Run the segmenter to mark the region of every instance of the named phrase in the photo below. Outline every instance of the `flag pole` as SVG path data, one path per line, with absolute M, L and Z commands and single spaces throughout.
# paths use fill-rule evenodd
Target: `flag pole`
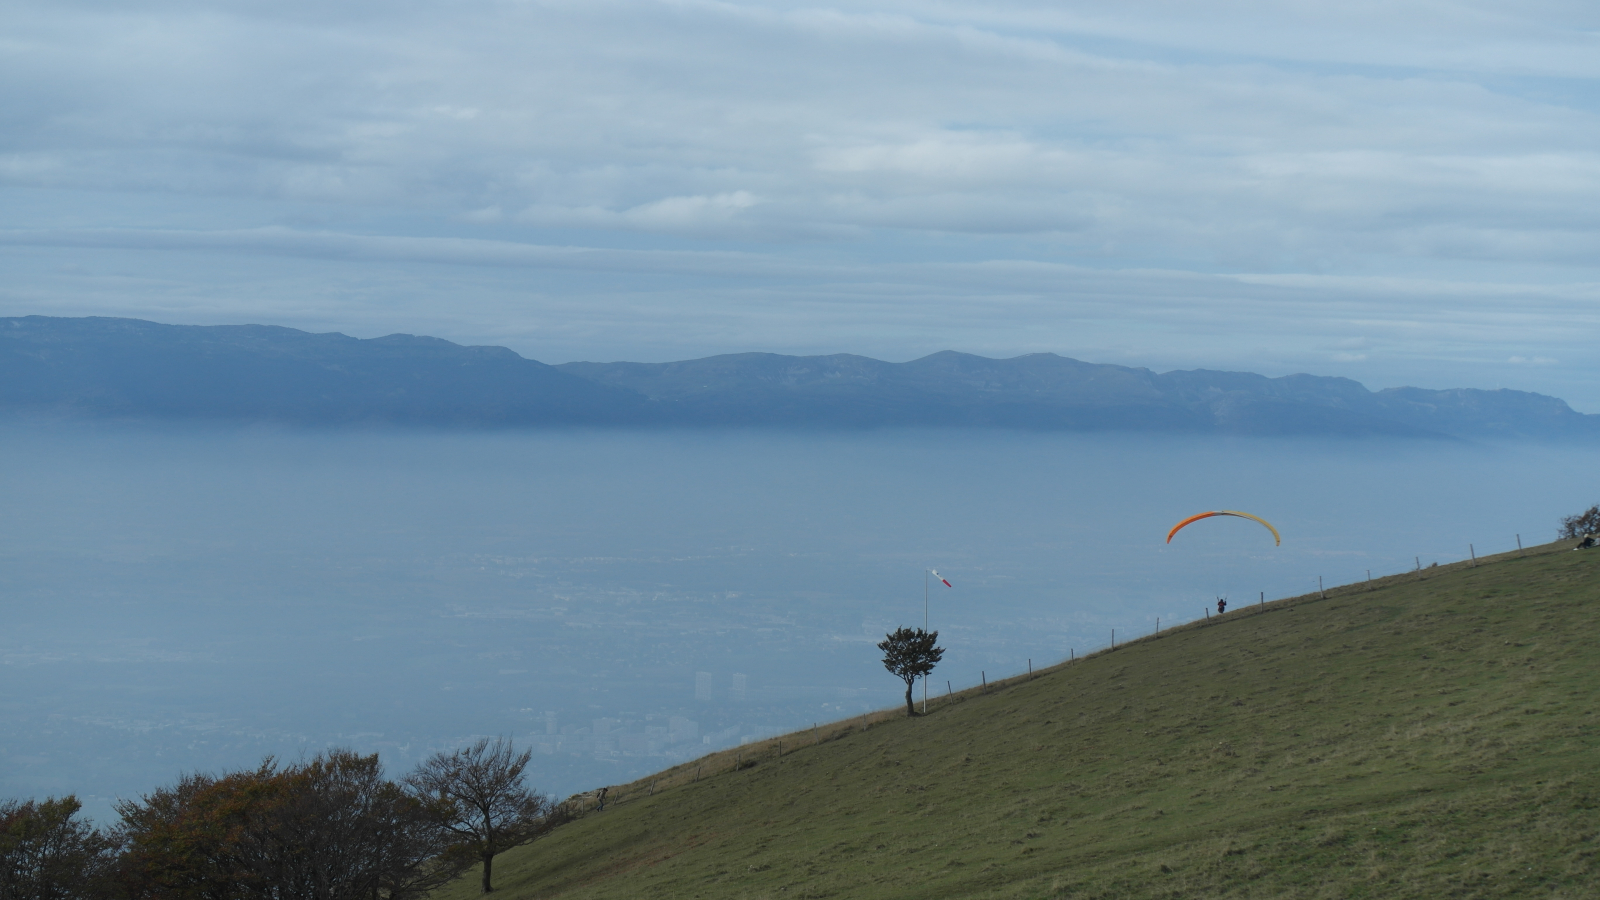
M 924 574 L 925 576 L 924 633 L 928 628 L 929 575 L 929 571 L 925 568 Z M 924 686 L 923 715 L 927 713 L 927 700 L 928 696 L 927 677 L 926 673 L 923 677 Z

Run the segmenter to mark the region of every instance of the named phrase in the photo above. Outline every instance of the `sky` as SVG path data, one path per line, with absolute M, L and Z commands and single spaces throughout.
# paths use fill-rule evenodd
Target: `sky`
M 1518 388 L 1561 396 L 1582 412 L 1600 409 L 1600 7 L 1582 2 L 1259 2 L 985 3 L 876 0 L 833 6 L 762 2 L 456 0 L 93 3 L 0 1 L 0 315 L 116 315 L 187 324 L 264 323 L 372 337 L 399 331 L 509 347 L 541 361 L 685 359 L 729 352 L 857 353 L 898 362 L 947 348 L 1001 358 L 1037 351 L 1162 370 L 1199 367 L 1348 376 L 1371 386 Z

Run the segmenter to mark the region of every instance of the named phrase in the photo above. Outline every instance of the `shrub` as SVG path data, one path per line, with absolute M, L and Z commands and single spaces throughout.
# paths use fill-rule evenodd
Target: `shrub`
M 1558 539 L 1567 539 L 1580 538 L 1586 535 L 1600 533 L 1600 505 L 1595 505 L 1585 511 L 1575 515 L 1563 518 L 1561 522 L 1561 528 Z

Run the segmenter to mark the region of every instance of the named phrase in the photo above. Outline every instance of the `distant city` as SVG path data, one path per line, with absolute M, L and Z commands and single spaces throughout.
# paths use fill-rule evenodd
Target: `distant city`
M 703 732 L 700 723 L 681 715 L 649 714 L 637 719 L 602 717 L 592 719 L 586 724 L 578 722 L 563 723 L 557 711 L 547 711 L 543 714 L 545 731 L 543 735 L 534 734 L 528 738 L 538 752 L 548 755 L 564 754 L 600 760 L 622 758 L 657 758 L 680 761 L 730 746 L 758 741 L 791 730 L 794 726 L 735 724 Z M 712 703 L 715 697 L 713 673 L 701 671 L 695 675 L 695 698 L 697 702 Z M 742 704 L 747 699 L 748 676 L 742 673 L 734 673 L 727 688 L 727 700 Z

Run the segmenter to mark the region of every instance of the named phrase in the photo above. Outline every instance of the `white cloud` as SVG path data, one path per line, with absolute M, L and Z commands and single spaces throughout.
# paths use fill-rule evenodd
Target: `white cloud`
M 1345 369 L 1396 382 L 1514 369 L 1548 389 L 1595 382 L 1600 272 L 1600 11 L 1588 3 L 1431 0 L 1353 3 L 1139 0 L 1118 4 L 885 0 L 834 8 L 752 0 L 397 3 L 104 4 L 24 0 L 7 4 L 0 73 L 0 250 L 8 265 L 0 312 L 86 310 L 315 322 L 362 331 L 405 328 L 476 340 L 505 336 L 529 352 L 606 356 L 605 340 L 658 356 L 761 347 L 907 354 L 948 346 L 998 353 L 1046 348 L 1129 362 Z

